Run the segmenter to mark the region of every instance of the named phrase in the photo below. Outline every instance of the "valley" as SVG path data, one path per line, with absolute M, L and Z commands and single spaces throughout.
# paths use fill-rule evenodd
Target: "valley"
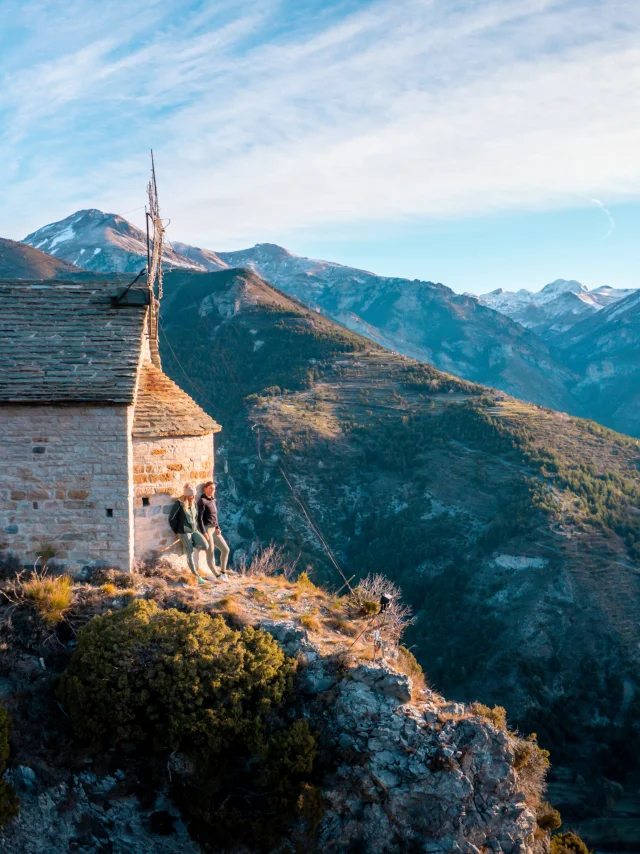
M 347 577 L 380 571 L 398 583 L 418 616 L 407 641 L 435 687 L 462 701 L 475 698 L 507 707 L 510 726 L 536 731 L 543 746 L 549 748 L 558 774 L 586 780 L 563 805 L 566 816 L 575 827 L 601 816 L 609 779 L 631 792 L 637 785 L 638 668 L 640 573 L 638 565 L 640 475 L 638 442 L 590 422 L 521 402 L 386 350 L 312 312 L 248 272 L 230 270 L 207 274 L 174 271 L 165 277 L 163 364 L 224 427 L 217 450 L 217 473 L 224 521 L 236 559 L 262 542 L 281 542 L 313 577 L 338 589 L 342 584 L 320 535 Z M 624 821 L 630 845 L 640 839 L 640 823 Z

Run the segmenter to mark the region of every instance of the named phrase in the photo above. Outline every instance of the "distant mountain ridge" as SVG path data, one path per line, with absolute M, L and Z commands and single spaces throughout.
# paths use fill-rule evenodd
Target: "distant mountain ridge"
M 581 415 L 580 403 L 573 399 L 569 389 L 579 378 L 554 358 L 547 345 L 516 322 L 439 283 L 386 277 L 336 263 L 298 256 L 275 244 L 263 243 L 246 250 L 219 253 L 183 243 L 174 243 L 164 256 L 167 267 L 204 271 L 243 267 L 254 271 L 269 283 L 333 319 L 387 347 L 470 380 L 481 382 L 533 402 Z M 146 237 L 141 230 L 116 215 L 90 210 L 79 212 L 28 235 L 25 242 L 96 271 L 137 271 L 146 262 Z
M 583 378 L 575 391 L 585 403 L 592 417 L 604 424 L 637 436 L 640 419 L 640 289 L 586 318 L 574 326 L 558 341 L 557 348 L 566 363 Z
M 592 339 L 600 313 L 637 293 L 605 286 L 589 291 L 577 280 L 556 279 L 536 294 L 526 290 L 511 292 L 500 289 L 484 295 L 457 294 L 441 283 L 379 276 L 372 272 L 332 262 L 298 256 L 277 244 L 261 243 L 240 251 L 218 252 L 179 242 L 168 244 L 163 260 L 167 269 L 209 272 L 241 267 L 252 270 L 265 281 L 330 318 L 388 348 L 461 377 L 490 386 L 519 398 L 576 415 L 596 418 L 611 427 L 640 436 L 640 404 L 627 404 L 620 396 L 640 400 L 640 376 L 622 353 L 619 369 L 615 360 L 605 359 Z M 96 272 L 139 272 L 146 262 L 146 235 L 122 217 L 90 208 L 39 229 L 26 237 L 25 243 Z M 593 358 L 586 356 L 588 346 L 595 347 Z
M 609 286 L 602 286 L 590 291 L 581 283 L 575 280 L 558 279 L 548 284 L 537 293 L 522 289 L 516 292 L 505 291 L 500 288 L 477 297 L 478 301 L 502 313 L 533 331 L 549 343 L 554 343 L 559 336 L 586 318 L 635 292 L 634 289 L 616 289 Z
M 266 281 L 344 325 L 391 349 L 467 379 L 493 386 L 516 396 L 554 408 L 580 413 L 579 403 L 572 398 L 568 388 L 578 379 L 555 358 L 545 343 L 516 323 L 465 295 L 459 295 L 441 283 L 379 276 L 370 272 L 334 263 L 297 256 L 277 245 L 265 243 L 246 250 L 217 254 L 231 266 L 251 269 Z

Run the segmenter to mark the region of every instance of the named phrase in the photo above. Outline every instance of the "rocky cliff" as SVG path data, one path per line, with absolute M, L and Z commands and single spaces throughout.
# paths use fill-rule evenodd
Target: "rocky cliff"
M 107 573 L 93 581 L 77 582 L 63 621 L 46 632 L 33 605 L 15 598 L 16 586 L 10 587 L 14 620 L 8 621 L 7 605 L 1 609 L 3 650 L 2 702 L 13 714 L 13 758 L 5 779 L 14 785 L 21 800 L 20 815 L 0 835 L 0 850 L 15 854 L 65 854 L 69 852 L 190 852 L 231 850 L 251 854 L 243 845 L 220 845 L 215 833 L 190 824 L 178 807 L 174 792 L 193 784 L 193 757 L 175 752 L 145 768 L 144 757 L 134 752 L 104 753 L 73 738 L 64 706 L 56 702 L 53 687 L 76 647 L 75 630 L 95 615 L 150 599 L 183 612 L 222 614 L 234 626 L 249 624 L 267 631 L 298 664 L 294 700 L 289 713 L 303 716 L 317 737 L 323 759 L 316 781 L 322 796 L 313 819 L 298 818 L 290 827 L 289 840 L 268 851 L 290 852 L 304 840 L 305 850 L 328 852 L 360 851 L 364 854 L 397 854 L 411 850 L 441 854 L 482 851 L 539 854 L 547 850 L 549 834 L 536 824 L 544 786 L 545 759 L 534 743 L 509 732 L 489 709 L 448 702 L 424 684 L 417 669 L 410 677 L 395 645 L 387 647 L 386 660 L 371 661 L 372 617 L 348 616 L 347 599 L 337 600 L 302 579 L 298 582 L 257 574 L 249 567 L 227 585 L 197 591 L 185 585 L 179 560 L 152 567 L 151 574 L 123 577 Z

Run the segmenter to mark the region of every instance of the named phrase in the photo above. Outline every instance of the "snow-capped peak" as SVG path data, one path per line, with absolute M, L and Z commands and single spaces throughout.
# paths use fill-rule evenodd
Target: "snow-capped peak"
M 537 296 L 540 298 L 553 298 L 562 293 L 572 293 L 576 294 L 588 292 L 588 289 L 581 283 L 575 280 L 556 279 L 544 287 Z
M 50 224 L 26 236 L 24 242 L 45 252 L 67 260 L 83 268 L 98 272 L 138 272 L 145 265 L 147 258 L 146 235 L 143 231 L 117 214 L 103 212 L 97 209 L 82 209 L 61 220 Z M 167 267 L 206 270 L 203 264 L 185 257 L 174 251 L 170 246 L 166 246 L 163 256 L 163 261 Z

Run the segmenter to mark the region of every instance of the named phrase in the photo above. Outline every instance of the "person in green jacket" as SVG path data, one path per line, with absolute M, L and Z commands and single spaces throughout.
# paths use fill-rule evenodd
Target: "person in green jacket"
M 191 483 L 186 483 L 183 489 L 183 495 L 173 508 L 169 517 L 169 523 L 182 542 L 183 550 L 186 555 L 189 568 L 196 577 L 199 584 L 206 584 L 207 580 L 199 574 L 199 551 L 208 549 L 208 542 L 198 529 L 198 521 L 196 499 L 196 490 Z

